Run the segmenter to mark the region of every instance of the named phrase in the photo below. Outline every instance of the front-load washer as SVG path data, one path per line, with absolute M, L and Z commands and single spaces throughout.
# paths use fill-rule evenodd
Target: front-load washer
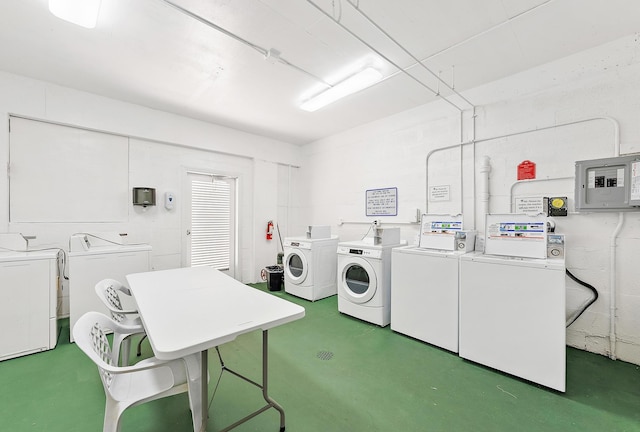
M 339 312 L 385 327 L 390 323 L 391 281 L 391 252 L 394 247 L 402 246 L 401 243 L 393 245 L 377 245 L 364 241 L 338 243 L 337 256 L 337 275 L 338 307 Z
M 285 292 L 312 301 L 322 299 L 336 294 L 336 270 L 337 266 L 336 253 L 338 242 L 338 236 L 332 236 L 328 238 L 289 237 L 284 239 L 284 274 Z

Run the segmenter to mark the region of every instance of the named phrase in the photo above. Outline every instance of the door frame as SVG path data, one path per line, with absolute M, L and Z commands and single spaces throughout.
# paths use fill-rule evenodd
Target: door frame
M 233 200 L 234 204 L 233 215 L 233 227 L 231 233 L 232 252 L 230 258 L 230 271 L 226 273 L 235 278 L 241 273 L 239 266 L 239 211 L 241 207 L 240 200 L 240 182 L 241 174 L 206 168 L 196 168 L 183 166 L 181 176 L 181 194 L 185 199 L 184 205 L 181 206 L 182 210 L 180 225 L 181 253 L 181 264 L 184 268 L 188 265 L 189 239 L 187 232 L 191 227 L 191 214 L 190 216 L 191 204 L 190 200 L 191 194 L 191 183 L 188 176 L 191 174 L 213 177 L 233 179 L 235 183 Z

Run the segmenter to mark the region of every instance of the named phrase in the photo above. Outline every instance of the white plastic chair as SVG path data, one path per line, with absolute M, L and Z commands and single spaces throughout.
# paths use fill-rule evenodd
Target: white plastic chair
M 178 360 L 162 361 L 154 357 L 143 360 L 132 366 L 116 366 L 117 360 L 105 332 L 108 328 L 120 334 L 127 335 L 137 330 L 122 325 L 101 313 L 92 311 L 84 314 L 74 325 L 73 335 L 78 347 L 97 365 L 106 395 L 106 402 L 103 432 L 119 432 L 121 414 L 129 407 L 184 392 L 188 392 L 193 424 L 195 432 L 201 431 L 202 421 L 202 407 L 200 399 L 201 378 L 200 357 L 196 354 Z
M 123 308 L 119 293 L 132 297 L 129 289 L 117 280 L 111 279 L 103 279 L 95 285 L 95 289 L 96 293 L 100 299 L 110 311 L 112 319 L 127 327 L 136 327 L 138 330 L 131 334 L 143 334 L 137 345 L 137 356 L 141 356 L 141 345 L 146 336 L 145 331 L 136 309 L 126 310 Z M 129 361 L 130 345 L 131 345 L 129 336 L 125 337 L 114 332 L 114 355 L 117 360 L 121 352 L 119 352 L 122 345 L 122 365 L 128 365 Z

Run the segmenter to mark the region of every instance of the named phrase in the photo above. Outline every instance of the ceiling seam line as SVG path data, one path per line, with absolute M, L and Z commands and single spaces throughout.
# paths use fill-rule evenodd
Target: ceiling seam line
M 486 29 L 452 45 L 435 52 L 420 60 L 417 62 L 424 62 L 430 59 L 448 51 L 452 49 L 462 45 L 478 37 L 493 31 L 509 23 L 513 20 L 521 17 L 529 13 L 554 1 L 555 0 L 546 0 L 545 2 L 535 6 L 520 13 L 506 20 Z M 416 65 L 412 65 L 408 67 L 413 67 Z
M 247 40 L 246 40 L 235 34 L 200 16 L 176 4 L 169 0 L 159 0 L 188 16 L 239 42 L 243 43 L 261 54 L 266 58 L 270 50 L 268 50 Z M 295 69 L 303 73 L 328 87 L 332 87 L 334 86 L 319 77 L 311 73 L 281 57 L 278 57 L 278 62 Z
M 355 6 L 350 0 L 346 1 L 362 16 L 371 24 L 383 34 L 416 62 L 416 64 L 420 66 L 428 72 L 440 82 L 444 84 L 444 85 L 472 108 L 476 106 L 457 91 L 438 75 L 436 74 L 420 60 L 415 56 L 372 19 L 360 8 Z M 438 90 L 437 94 L 439 94 Z
M 374 52 L 408 76 L 420 85 L 430 91 L 435 96 L 440 98 L 454 107 L 459 111 L 463 111 L 463 109 L 458 106 L 447 98 L 441 95 L 413 75 L 409 73 L 403 68 L 369 44 L 341 23 L 342 22 L 337 21 L 329 14 L 312 1 L 310 0 L 306 0 L 310 4 L 340 27 Z

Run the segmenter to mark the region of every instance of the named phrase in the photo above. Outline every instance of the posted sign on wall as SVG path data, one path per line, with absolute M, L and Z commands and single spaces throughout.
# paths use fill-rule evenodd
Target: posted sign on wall
M 397 188 L 372 189 L 366 191 L 366 216 L 397 216 Z

